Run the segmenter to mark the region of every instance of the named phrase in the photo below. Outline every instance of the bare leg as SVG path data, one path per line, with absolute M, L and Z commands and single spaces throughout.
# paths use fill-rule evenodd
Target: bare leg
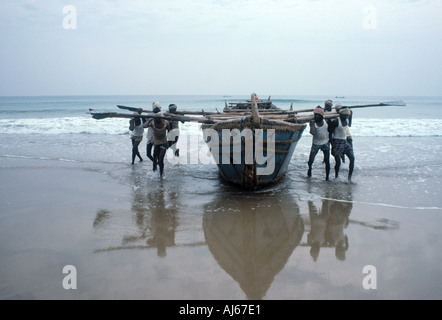
M 174 155 L 177 157 L 179 156 L 179 149 L 177 147 L 177 143 L 179 136 L 177 136 L 174 141 L 170 141 L 169 143 L 170 147 L 172 150 Z
M 157 169 L 157 165 L 159 161 L 160 150 L 161 150 L 160 146 L 156 145 L 155 145 L 154 149 L 153 158 L 153 171 L 156 171 Z
M 353 150 L 348 150 L 346 154 L 350 161 L 349 168 L 348 181 L 351 182 L 352 175 L 354 168 L 355 158 Z
M 140 160 L 140 162 L 143 161 L 143 160 L 139 152 L 138 147 L 140 143 L 140 141 L 135 141 L 133 138 L 132 140 L 132 160 L 131 164 L 134 164 L 135 158 L 138 156 Z
M 328 149 L 327 151 L 323 151 L 324 157 L 325 166 L 326 174 L 326 178 L 327 182 L 329 180 L 330 164 L 330 154 Z
M 312 175 L 312 166 L 318 151 L 311 150 L 310 152 L 308 164 L 309 169 L 308 170 L 308 174 L 307 172 L 308 177 L 311 177 Z
M 150 141 L 148 144 L 147 142 L 146 150 L 146 154 L 149 159 L 153 162 L 154 162 L 154 159 L 152 155 L 152 149 L 153 145 Z
M 333 156 L 335 157 L 335 178 L 338 178 L 340 167 L 341 161 L 341 157 L 338 155 Z
M 162 148 L 158 148 L 160 149 L 158 158 L 158 162 L 160 171 L 160 177 L 162 177 L 164 172 L 164 160 L 166 153 L 167 150 Z

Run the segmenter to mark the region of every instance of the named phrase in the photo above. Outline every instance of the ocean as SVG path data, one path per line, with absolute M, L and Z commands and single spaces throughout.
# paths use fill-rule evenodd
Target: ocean
M 211 111 L 222 110 L 226 102 L 234 102 L 241 101 L 251 98 L 246 96 L 100 96 L 45 96 L 41 97 L 0 97 L 0 133 L 13 134 L 30 134 L 34 133 L 53 134 L 127 134 L 126 126 L 121 124 L 128 121 L 120 120 L 103 121 L 94 123 L 87 114 L 89 108 L 101 111 L 121 111 L 116 105 L 131 106 L 151 110 L 152 102 L 159 101 L 165 110 L 169 104 L 174 103 L 182 110 Z M 406 102 L 406 107 L 385 107 L 358 109 L 353 110 L 356 114 L 353 131 L 359 136 L 442 136 L 442 130 L 441 122 L 442 116 L 442 97 L 349 97 L 332 99 L 336 103 L 341 103 L 348 106 L 372 104 L 394 101 L 402 101 Z M 275 97 L 269 96 L 275 105 L 283 109 L 288 109 L 292 104 L 294 110 L 309 109 L 323 104 L 327 97 L 309 96 L 287 96 Z M 47 125 L 47 119 L 57 120 L 57 126 Z M 422 123 L 430 118 L 432 122 Z
M 327 98 L 350 106 L 403 100 L 407 106 L 397 106 L 354 109 L 351 131 L 356 159 L 352 183 L 347 183 L 348 161 L 342 165 L 340 179 L 326 182 L 321 153 L 315 159 L 312 178 L 307 178 L 307 163 L 312 139 L 307 128 L 298 144 L 285 177 L 277 184 L 255 191 L 242 190 L 223 182 L 203 140 L 198 123 L 180 124 L 179 158 L 168 152 L 162 181 L 145 155 L 145 139 L 139 147 L 145 161 L 131 165 L 131 146 L 128 119 L 93 120 L 88 109 L 121 112 L 116 105 L 139 107 L 150 111 L 153 101 L 160 101 L 164 110 L 173 102 L 181 110 L 221 111 L 226 103 L 246 100 L 249 96 L 153 96 L 78 96 L 0 97 L 0 222 L 0 299 L 235 299 L 289 300 L 294 299 L 442 299 L 442 238 L 440 234 L 442 221 L 442 97 L 371 97 L 271 96 L 273 103 L 281 108 L 306 109 L 322 105 Z M 68 290 L 62 284 L 65 265 L 77 267 L 78 289 Z M 374 268 L 378 273 L 363 272 Z M 259 95 L 259 99 L 267 99 L 268 95 Z

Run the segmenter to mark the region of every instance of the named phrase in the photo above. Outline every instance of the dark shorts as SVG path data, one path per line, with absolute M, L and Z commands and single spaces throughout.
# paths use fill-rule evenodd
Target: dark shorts
M 333 139 L 333 145 L 332 154 L 335 156 L 342 156 L 346 154 L 348 152 L 352 151 L 352 147 L 351 146 L 346 140 L 342 139 Z
M 312 153 L 316 154 L 319 150 L 326 152 L 330 150 L 330 144 L 328 143 L 321 145 L 312 144 L 311 150 L 311 154 Z
M 132 135 L 131 138 L 131 139 L 135 141 L 140 142 L 143 140 L 143 136 L 136 136 Z
M 169 147 L 169 142 L 167 142 L 167 143 L 159 145 L 155 145 L 156 148 L 159 148 L 167 150 Z

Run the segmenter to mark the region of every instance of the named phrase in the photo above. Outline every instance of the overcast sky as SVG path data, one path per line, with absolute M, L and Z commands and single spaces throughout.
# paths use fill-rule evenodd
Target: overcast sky
M 166 94 L 233 94 L 248 95 L 252 92 L 282 95 L 442 95 L 442 0 L 384 0 L 380 1 L 344 0 L 128 0 L 43 0 L 0 0 L 0 95 L 47 95 Z

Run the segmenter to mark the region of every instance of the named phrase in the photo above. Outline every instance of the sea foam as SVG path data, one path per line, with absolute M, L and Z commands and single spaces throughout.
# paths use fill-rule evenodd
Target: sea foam
M 129 123 L 128 119 L 116 118 L 110 118 L 101 120 L 97 120 L 87 117 L 64 117 L 60 118 L 40 119 L 37 118 L 13 119 L 0 119 L 0 133 L 5 134 L 44 134 L 48 135 L 59 134 L 95 134 L 118 135 L 129 134 Z M 442 119 L 354 119 L 350 131 L 352 136 L 383 137 L 407 137 L 442 136 Z M 191 135 L 197 135 L 201 134 L 200 125 L 197 123 L 180 123 L 181 132 Z M 304 134 L 308 133 L 308 126 Z

